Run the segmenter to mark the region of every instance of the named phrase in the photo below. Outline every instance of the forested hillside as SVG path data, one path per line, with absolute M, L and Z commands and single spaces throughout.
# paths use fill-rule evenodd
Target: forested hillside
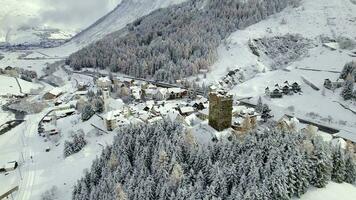
M 185 131 L 182 126 L 173 122 L 167 121 L 152 125 L 133 126 L 119 130 L 112 146 L 105 148 L 100 158 L 94 161 L 92 167 L 76 185 L 73 192 L 73 200 L 97 200 L 174 199 L 289 199 L 294 196 L 299 196 L 305 193 L 310 185 L 323 188 L 331 179 L 336 182 L 346 181 L 350 183 L 355 181 L 355 167 L 351 154 L 345 152 L 339 147 L 332 147 L 316 136 L 293 132 L 289 133 L 277 131 L 271 126 L 252 131 L 242 140 L 233 137 L 229 140 L 212 143 L 208 145 L 201 145 L 190 133 Z
M 280 11 L 290 5 L 296 5 L 299 0 L 250 0 L 246 1 L 236 0 L 223 1 L 217 0 L 192 0 L 185 3 L 168 8 L 158 10 L 150 14 L 135 21 L 127 26 L 126 34 L 122 37 L 122 31 L 116 32 L 107 36 L 103 39 L 73 54 L 68 58 L 67 63 L 75 69 L 80 69 L 84 67 L 105 69 L 107 68 L 115 72 L 119 72 L 138 77 L 143 77 L 172 82 L 177 79 L 198 73 L 199 70 L 208 68 L 216 59 L 216 50 L 221 41 L 234 31 L 260 21 L 270 15 Z

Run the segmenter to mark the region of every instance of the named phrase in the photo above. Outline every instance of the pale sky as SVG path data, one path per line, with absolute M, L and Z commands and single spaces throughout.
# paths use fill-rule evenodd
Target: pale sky
M 35 25 L 42 26 L 47 25 L 54 28 L 58 28 L 66 30 L 74 30 L 79 31 L 85 28 L 116 7 L 122 0 L 0 0 L 0 32 L 6 32 L 9 28 L 14 29 L 28 25 L 31 26 Z

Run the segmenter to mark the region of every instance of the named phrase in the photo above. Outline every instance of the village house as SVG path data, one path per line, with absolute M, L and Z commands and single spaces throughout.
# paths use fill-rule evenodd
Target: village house
M 121 110 L 114 110 L 116 111 L 111 111 L 106 114 L 104 118 L 104 125 L 108 131 L 113 131 L 115 128 L 124 126 L 125 125 L 129 124 L 129 122 L 123 115 Z
M 3 73 L 9 76 L 14 77 L 18 77 L 19 75 L 18 71 L 17 69 L 10 66 L 7 66 L 3 71 Z
M 241 133 L 245 133 L 251 130 L 257 126 L 257 115 L 252 115 L 246 114 L 246 115 L 236 118 L 235 117 L 233 123 L 232 128 L 236 131 L 237 131 Z
M 296 93 L 301 92 L 301 88 L 300 84 L 299 84 L 296 82 L 295 81 L 292 85 L 292 90 Z
M 53 88 L 52 90 L 46 93 L 43 97 L 45 100 L 51 100 L 57 98 L 64 93 L 63 92 L 60 88 Z
M 154 99 L 158 100 L 159 101 L 165 100 L 169 97 L 167 96 L 168 92 L 168 89 L 164 88 L 159 88 L 157 91 L 157 92 L 154 97 Z
M 109 77 L 102 77 L 100 78 L 99 78 L 96 82 L 98 88 L 102 89 L 107 88 L 111 88 L 112 82 Z
M 183 107 L 179 108 L 179 113 L 183 116 L 187 116 L 192 114 L 196 111 L 195 110 L 194 108 L 190 106 L 185 106 L 187 107 Z
M 197 117 L 204 121 L 209 119 L 209 109 L 207 108 L 203 110 L 199 110 L 196 115 L 197 115 Z
M 77 86 L 78 91 L 86 91 L 88 89 L 88 85 L 83 82 L 79 82 Z
M 289 95 L 291 91 L 289 86 L 287 85 L 285 85 L 282 89 L 282 93 L 285 95 Z
M 335 89 L 340 88 L 343 86 L 343 81 L 335 81 L 333 82 L 329 79 L 325 79 L 324 82 L 324 87 L 327 89 L 331 90 Z
M 282 98 L 283 96 L 282 91 L 281 93 L 280 89 L 276 88 L 270 93 L 270 97 L 273 98 Z
M 169 97 L 168 97 L 170 100 L 182 98 L 185 96 L 189 95 L 188 94 L 187 90 L 180 88 L 170 88 L 169 87 L 168 92 Z

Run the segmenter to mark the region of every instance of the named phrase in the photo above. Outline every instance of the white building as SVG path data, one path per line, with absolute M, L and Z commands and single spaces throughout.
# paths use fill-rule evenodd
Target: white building
M 116 111 L 111 111 L 106 114 L 104 118 L 104 124 L 108 131 L 111 131 L 118 127 L 124 126 L 125 125 L 130 124 L 130 123 L 123 115 L 121 110 L 114 110 Z
M 159 101 L 166 100 L 168 97 L 168 90 L 165 88 L 162 88 L 158 89 L 156 94 L 155 94 L 154 98 Z
M 109 77 L 102 77 L 98 79 L 96 83 L 98 87 L 104 89 L 102 88 L 107 88 L 111 87 L 112 82 Z

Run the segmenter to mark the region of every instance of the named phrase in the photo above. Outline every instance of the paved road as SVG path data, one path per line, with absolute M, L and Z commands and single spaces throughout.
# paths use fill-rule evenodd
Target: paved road
M 28 116 L 25 125 L 23 136 L 24 137 L 23 155 L 25 161 L 22 167 L 23 180 L 19 183 L 19 190 L 18 194 L 16 198 L 18 200 L 33 200 L 32 196 L 33 186 L 35 182 L 36 178 L 37 171 L 36 152 L 40 152 L 41 150 L 39 146 L 35 144 L 38 143 L 40 139 L 37 135 L 38 123 L 46 112 L 33 116 Z

